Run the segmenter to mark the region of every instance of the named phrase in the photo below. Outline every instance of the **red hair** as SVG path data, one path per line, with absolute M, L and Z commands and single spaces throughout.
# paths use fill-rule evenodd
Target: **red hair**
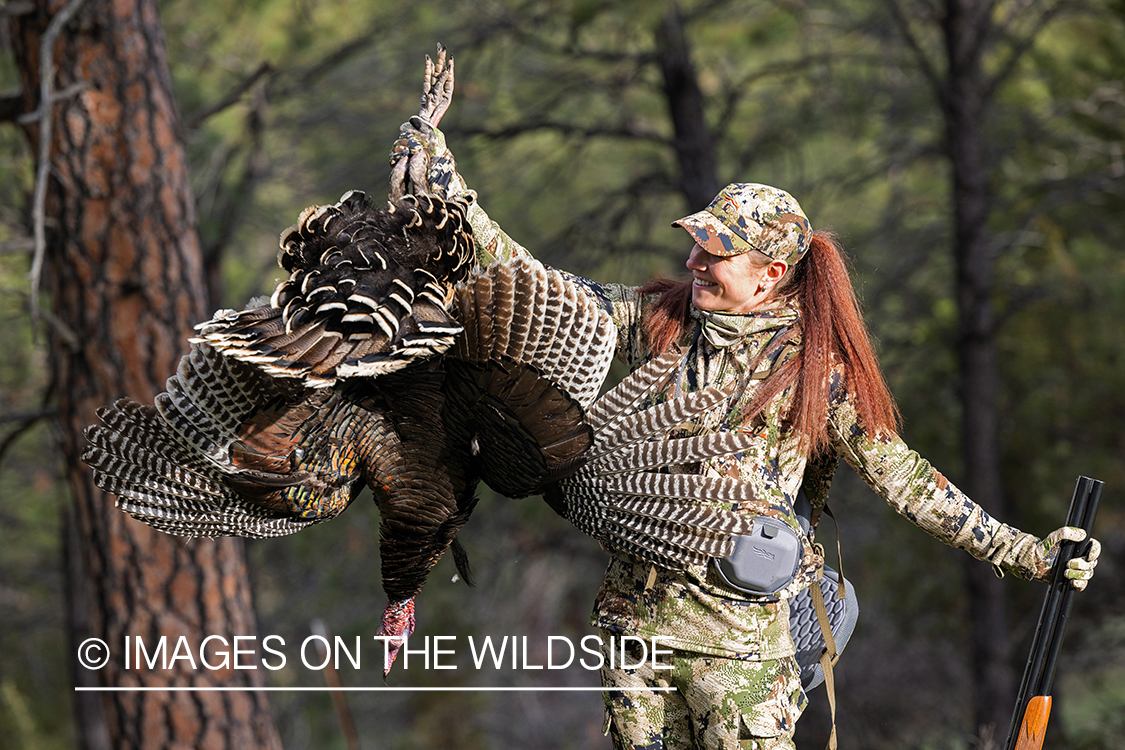
M 775 296 L 796 297 L 801 313 L 802 350 L 763 381 L 739 421 L 745 422 L 760 412 L 770 400 L 794 385 L 794 392 L 787 416 L 807 456 L 828 449 L 827 416 L 832 387 L 831 376 L 834 365 L 842 365 L 847 389 L 863 424 L 870 434 L 898 434 L 899 413 L 879 367 L 875 351 L 852 286 L 841 247 L 832 233 L 817 231 L 810 234 L 807 256 L 791 267 L 775 289 Z M 657 355 L 678 343 L 690 318 L 692 281 L 655 280 L 640 287 L 640 293 L 659 295 L 646 314 L 644 325 L 652 355 Z

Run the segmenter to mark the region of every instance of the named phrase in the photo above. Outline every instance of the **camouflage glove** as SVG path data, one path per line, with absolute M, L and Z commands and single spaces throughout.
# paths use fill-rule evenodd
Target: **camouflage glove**
M 1062 527 L 1041 540 L 1030 534 L 1021 533 L 1006 525 L 998 536 L 1007 532 L 1013 535 L 1010 545 L 1001 543 L 989 557 L 997 567 L 1025 579 L 1046 581 L 1050 579 L 1051 569 L 1057 557 L 1060 543 L 1065 541 L 1080 542 L 1086 539 L 1087 535 L 1083 529 L 1072 527 Z M 1092 576 L 1101 550 L 1100 542 L 1091 539 L 1091 547 L 1086 556 L 1071 559 L 1064 574 L 1077 590 L 1083 590 Z
M 444 198 L 448 196 L 450 183 L 456 174 L 456 165 L 452 154 L 446 146 L 444 134 L 417 115 L 401 126 L 398 139 L 391 148 L 390 161 L 392 166 L 391 185 L 392 194 L 401 189 L 396 197 L 404 193 L 429 194 Z

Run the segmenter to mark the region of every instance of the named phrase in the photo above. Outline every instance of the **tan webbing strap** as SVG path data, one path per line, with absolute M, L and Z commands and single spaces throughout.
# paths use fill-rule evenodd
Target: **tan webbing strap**
M 650 565 L 650 569 L 647 578 L 644 590 L 647 591 L 652 588 L 656 580 L 657 576 L 657 571 L 655 565 Z
M 824 505 L 814 505 L 810 515 L 810 529 L 809 534 L 810 538 L 814 537 L 819 524 L 820 519 Z
M 824 512 L 832 519 L 835 527 L 835 534 L 837 547 L 838 579 L 838 587 L 836 595 L 836 599 L 841 599 L 846 598 L 846 586 L 842 564 L 842 551 L 838 521 L 826 503 L 823 507 Z
M 823 574 L 821 570 L 821 576 L 811 584 L 810 590 L 819 625 L 825 642 L 826 647 L 819 660 L 822 667 L 826 691 L 830 709 L 831 731 L 826 750 L 837 750 L 836 717 L 836 704 L 833 668 L 839 656 L 831 629 L 819 581 Z

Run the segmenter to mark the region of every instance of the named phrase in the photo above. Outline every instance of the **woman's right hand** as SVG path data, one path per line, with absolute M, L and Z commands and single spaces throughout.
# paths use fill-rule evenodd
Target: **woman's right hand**
M 454 86 L 454 60 L 442 46 L 438 44 L 438 55 L 436 63 L 427 54 L 420 111 L 400 128 L 399 137 L 391 148 L 390 159 L 392 170 L 390 180 L 390 193 L 392 200 L 407 193 L 444 196 L 455 169 L 452 156 L 445 147 L 444 137 L 436 127 L 450 105 Z

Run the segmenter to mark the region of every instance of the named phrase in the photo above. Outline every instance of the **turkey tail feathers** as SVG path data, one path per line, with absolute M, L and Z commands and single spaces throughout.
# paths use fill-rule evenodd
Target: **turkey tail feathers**
M 673 370 L 682 360 L 685 352 L 672 350 L 650 360 L 602 396 L 588 411 L 588 418 L 602 429 L 608 428 L 612 423 L 613 417 L 628 414 L 648 395 L 661 379 L 671 376 Z
M 298 223 L 281 234 L 279 263 L 291 276 L 277 286 L 268 306 L 240 312 L 224 311 L 200 326 L 196 342 L 205 342 L 274 376 L 300 378 L 311 387 L 331 387 L 338 377 L 373 377 L 394 372 L 417 360 L 445 352 L 462 328 L 448 313 L 453 286 L 468 277 L 475 252 L 464 203 L 427 196 L 406 196 L 377 211 L 360 191 L 349 191 L 333 206 L 310 206 L 300 215 Z

